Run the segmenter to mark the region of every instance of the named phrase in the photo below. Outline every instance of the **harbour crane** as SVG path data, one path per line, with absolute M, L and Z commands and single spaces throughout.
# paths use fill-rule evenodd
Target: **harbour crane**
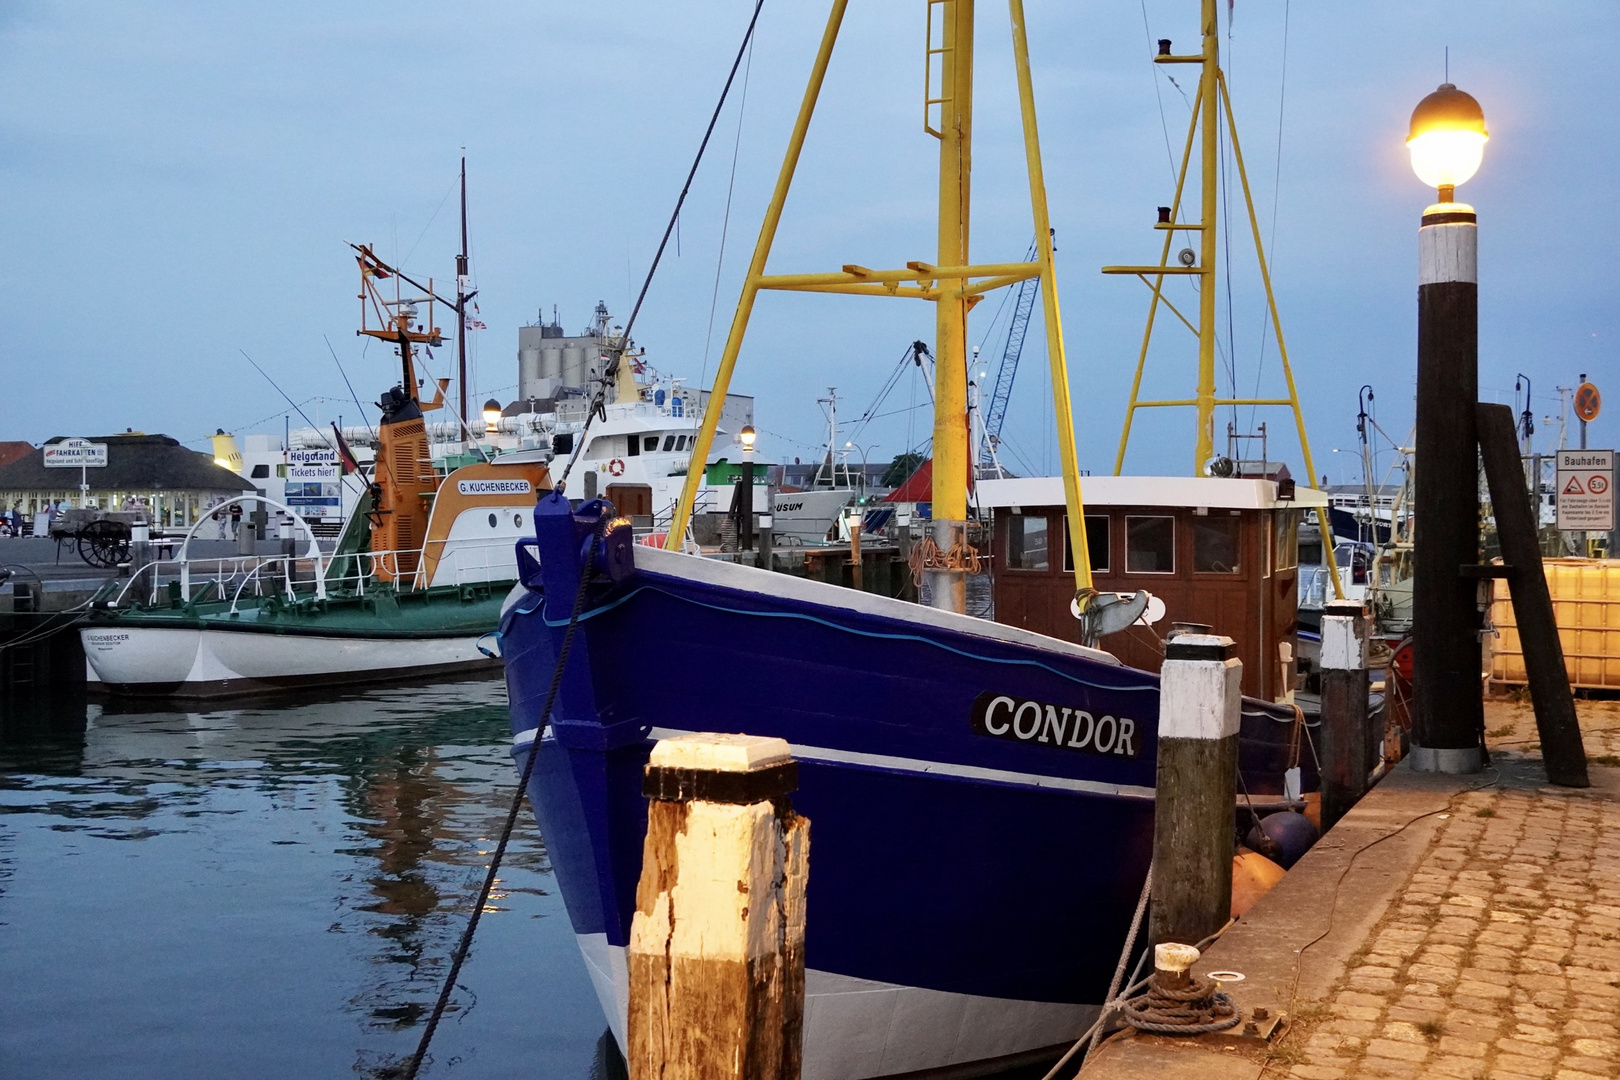
M 998 456 L 1001 429 L 1007 412 L 1011 391 L 1033 309 L 1039 290 L 1039 279 L 1031 277 L 1018 283 L 1013 298 L 1013 312 L 1003 353 L 987 407 L 983 414 L 980 461 L 987 464 L 986 473 L 998 478 L 1005 475 Z M 1035 258 L 1036 246 L 1033 242 L 1024 260 L 1031 261 Z

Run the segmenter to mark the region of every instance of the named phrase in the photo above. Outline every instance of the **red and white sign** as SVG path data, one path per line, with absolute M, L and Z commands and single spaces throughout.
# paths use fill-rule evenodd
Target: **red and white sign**
M 1612 531 L 1615 527 L 1615 504 L 1613 491 L 1614 455 L 1613 450 L 1560 450 L 1558 454 L 1557 483 L 1557 524 L 1560 529 L 1575 531 Z

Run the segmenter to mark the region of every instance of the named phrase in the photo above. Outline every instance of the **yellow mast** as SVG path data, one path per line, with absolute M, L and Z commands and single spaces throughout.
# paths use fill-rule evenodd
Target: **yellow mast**
M 966 315 L 987 292 L 1030 278 L 1041 279 L 1069 525 L 1076 553 L 1075 582 L 1082 605 L 1092 593 L 1047 207 L 1035 115 L 1022 0 L 1009 0 L 1033 221 L 1039 242 L 1037 261 L 972 265 L 969 256 L 974 0 L 924 0 L 927 18 L 924 130 L 940 139 L 939 213 L 937 262 L 908 261 L 902 270 L 875 270 L 847 263 L 837 273 L 765 274 L 765 268 L 848 1 L 834 1 L 745 280 L 666 542 L 670 550 L 680 549 L 756 297 L 764 289 L 915 298 L 936 303 L 936 410 L 933 447 L 933 534 L 923 546 L 935 605 L 962 612 L 965 607 L 963 568 L 974 554 L 966 542 L 968 455 Z M 937 97 L 932 82 L 936 59 L 941 73 Z
M 1219 62 L 1216 0 L 1200 0 L 1202 47 L 1198 54 L 1171 54 L 1168 41 L 1162 41 L 1155 63 L 1203 65 L 1171 206 L 1161 209 L 1156 229 L 1166 232 L 1158 266 L 1104 266 L 1102 273 L 1138 276 L 1153 292 L 1113 472 L 1120 476 L 1137 408 L 1195 407 L 1197 416 L 1193 475 L 1203 475 L 1214 454 L 1214 413 L 1217 406 L 1287 406 L 1292 408 L 1309 485 L 1317 476 L 1290 363 L 1226 83 Z M 1287 398 L 1249 398 L 1216 396 L 1216 284 L 1219 145 L 1219 126 L 1223 110 L 1250 223 L 1256 255 L 1288 392 Z M 1139 392 L 1157 312 L 1161 304 L 1198 338 L 1198 378 L 1194 399 L 1140 400 Z M 1196 326 L 1164 294 L 1165 278 L 1172 276 L 1197 277 L 1199 308 Z M 1200 136 L 1200 220 L 1185 223 L 1179 219 L 1196 134 Z M 1195 262 L 1169 263 L 1175 234 L 1197 232 L 1200 243 Z M 1338 598 L 1344 599 L 1331 544 L 1324 542 L 1324 553 Z M 1318 518 L 1324 538 L 1332 537 L 1326 510 L 1318 508 Z
M 940 97 L 925 103 L 925 129 L 939 138 L 938 213 L 938 266 L 965 266 L 969 264 L 970 196 L 974 8 L 971 0 L 927 0 L 930 24 L 936 7 L 941 8 L 941 42 L 937 52 L 941 66 Z M 935 410 L 932 446 L 932 539 L 937 549 L 946 552 L 966 548 L 967 487 L 969 460 L 967 403 L 966 320 L 972 301 L 958 291 L 936 299 Z M 929 581 L 933 606 L 965 612 L 965 578 L 947 568 L 930 568 Z M 938 129 L 928 127 L 928 105 L 938 103 Z M 930 39 L 929 60 L 936 56 Z

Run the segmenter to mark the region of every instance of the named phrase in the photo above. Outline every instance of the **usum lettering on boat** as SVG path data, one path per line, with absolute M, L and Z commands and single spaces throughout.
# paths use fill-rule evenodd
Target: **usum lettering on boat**
M 975 698 L 971 713 L 972 728 L 978 734 L 1020 742 L 1042 744 L 1083 753 L 1134 758 L 1138 756 L 1138 729 L 1134 719 L 1104 714 L 1099 716 L 1074 707 L 986 692 Z
M 527 479 L 511 479 L 501 480 L 479 479 L 467 480 L 458 480 L 457 489 L 461 495 L 523 495 L 531 493 L 532 487 Z
M 803 508 L 804 504 L 802 500 L 791 502 L 778 502 L 774 508 L 774 512 L 779 513 L 794 512 Z

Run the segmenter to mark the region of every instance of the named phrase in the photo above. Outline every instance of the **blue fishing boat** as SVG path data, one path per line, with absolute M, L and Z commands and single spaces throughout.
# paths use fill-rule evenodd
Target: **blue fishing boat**
M 766 274 L 772 243 L 848 1 L 834 1 L 720 363 L 664 550 L 635 544 L 629 523 L 607 501 L 570 502 L 565 473 L 534 511 L 535 538 L 518 543 L 519 584 L 507 598 L 500 624 L 518 770 L 534 762 L 528 792 L 604 1013 L 624 1046 L 628 989 L 626 953 L 647 824 L 642 774 L 656 739 L 696 731 L 783 737 L 800 765 L 794 806 L 814 822 L 807 920 L 803 1076 L 808 1080 L 977 1074 L 1044 1057 L 1088 1028 L 1103 1003 L 1149 868 L 1154 828 L 1160 678 L 1096 647 L 1116 610 L 1143 611 L 1140 590 L 1126 609 L 1095 586 L 1081 489 L 1022 1 L 1009 2 L 1034 238 L 1027 262 L 973 263 L 968 248 L 974 0 L 934 0 L 917 8 L 928 21 L 926 132 L 940 141 L 938 248 L 934 258 L 887 271 L 850 264 L 832 273 Z M 764 289 L 901 297 L 936 305 L 931 522 L 912 553 L 930 605 L 909 603 L 692 554 L 686 528 L 755 299 Z M 1052 635 L 965 615 L 965 578 L 984 559 L 968 527 L 969 444 L 966 326 L 970 307 L 990 290 L 1038 279 L 1062 465 L 1060 517 L 1074 557 L 1055 539 L 1047 555 L 1072 577 L 1072 624 Z M 1239 765 L 1249 795 L 1278 794 L 1298 752 L 1301 722 L 1293 705 L 1244 698 Z M 1205 117 L 1216 115 L 1215 3 L 1202 0 Z M 1206 183 L 1205 224 L 1191 226 L 1214 236 L 1214 186 Z M 1213 260 L 1206 261 L 1195 271 L 1213 296 Z
M 646 825 L 642 772 L 655 739 L 695 731 L 748 733 L 786 738 L 800 764 L 794 806 L 815 824 L 806 947 L 805 1077 L 876 1077 L 1036 1055 L 1083 1032 L 1103 999 L 1147 870 L 1152 845 L 1159 680 L 1096 649 L 980 619 L 799 578 L 632 544 L 629 524 L 601 500 L 573 509 L 564 495 L 547 495 L 537 505 L 535 540 L 518 548 L 522 586 L 510 596 L 501 623 L 517 765 L 539 745 L 529 791 L 582 952 L 610 1024 L 623 1045 L 627 996 L 626 952 Z M 1240 762 L 1251 793 L 1276 792 L 1288 764 L 1293 708 L 1244 699 Z M 552 715 L 540 716 L 580 590 L 576 635 Z

